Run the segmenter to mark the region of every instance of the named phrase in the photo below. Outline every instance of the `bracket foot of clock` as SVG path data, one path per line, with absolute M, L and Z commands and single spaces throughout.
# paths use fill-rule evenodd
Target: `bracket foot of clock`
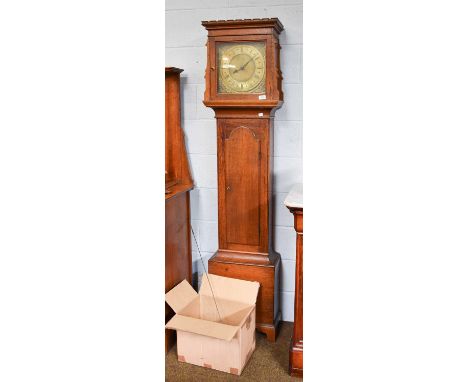
M 275 342 L 279 331 L 279 327 L 281 319 L 281 311 L 278 311 L 273 325 L 265 324 L 256 324 L 256 330 L 266 335 L 268 341 L 273 342 Z
M 250 281 L 259 281 L 260 287 L 256 307 L 256 326 L 257 330 L 267 335 L 267 340 L 275 342 L 281 317 L 281 313 L 279 309 L 279 281 L 280 257 L 277 253 L 263 254 L 220 250 L 208 261 L 209 273 L 227 277 L 235 278 Z

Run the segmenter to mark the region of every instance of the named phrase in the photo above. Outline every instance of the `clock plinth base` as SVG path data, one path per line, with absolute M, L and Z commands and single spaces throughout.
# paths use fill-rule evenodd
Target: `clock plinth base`
M 290 345 L 289 354 L 290 359 L 289 368 L 289 374 L 294 377 L 298 377 L 303 378 L 303 341 L 301 340 L 299 341 L 292 341 Z
M 208 261 L 209 273 L 227 277 L 235 278 L 250 281 L 258 281 L 260 285 L 256 308 L 256 330 L 267 335 L 267 340 L 274 342 L 277 336 L 281 314 L 279 307 L 279 281 L 280 257 L 277 253 L 263 254 L 234 251 L 220 250 Z

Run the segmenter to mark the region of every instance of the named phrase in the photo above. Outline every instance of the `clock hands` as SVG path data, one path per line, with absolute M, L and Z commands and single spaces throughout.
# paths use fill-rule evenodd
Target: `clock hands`
M 244 70 L 248 63 L 252 61 L 253 59 L 253 57 L 251 57 L 240 69 L 240 70 Z
M 240 71 L 244 70 L 248 63 L 253 60 L 253 57 L 252 57 L 238 69 L 234 70 L 233 73 L 234 74 Z

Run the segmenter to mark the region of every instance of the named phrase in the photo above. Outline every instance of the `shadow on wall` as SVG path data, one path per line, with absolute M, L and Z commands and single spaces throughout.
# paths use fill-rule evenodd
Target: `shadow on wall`
M 199 291 L 202 279 L 203 274 L 208 272 L 208 261 L 214 254 L 214 253 L 205 256 L 201 258 L 199 254 L 197 254 L 196 258 L 193 251 L 192 260 L 192 285 L 195 290 Z

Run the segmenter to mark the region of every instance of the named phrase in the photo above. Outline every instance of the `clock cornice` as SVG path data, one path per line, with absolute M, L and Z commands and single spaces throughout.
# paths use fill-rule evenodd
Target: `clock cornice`
M 283 25 L 278 18 L 258 18 L 256 19 L 248 19 L 226 20 L 222 20 L 202 21 L 202 25 L 208 30 L 238 29 L 255 28 L 274 28 L 277 33 L 281 33 L 284 29 Z

